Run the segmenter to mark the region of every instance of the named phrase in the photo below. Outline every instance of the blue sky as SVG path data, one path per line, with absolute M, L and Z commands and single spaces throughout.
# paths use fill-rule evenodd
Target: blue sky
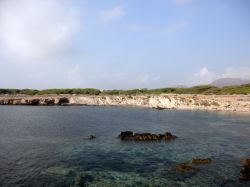
M 120 89 L 170 87 L 168 86 L 206 84 L 218 78 L 225 77 L 237 77 L 250 80 L 250 1 L 246 0 L 148 0 L 141 1 L 129 0 L 70 0 L 1 0 L 0 5 L 0 64 L 2 70 L 0 76 L 0 87 L 9 88 L 52 88 L 93 87 L 103 89 Z

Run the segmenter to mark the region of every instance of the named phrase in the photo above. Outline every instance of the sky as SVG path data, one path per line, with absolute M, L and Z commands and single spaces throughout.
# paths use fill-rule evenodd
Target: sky
M 158 88 L 185 85 L 190 86 L 201 84 L 208 84 L 212 81 L 219 78 L 235 78 L 250 79 L 250 0 L 146 0 L 142 1 L 136 0 L 31 0 L 0 0 L 0 88 L 30 88 L 35 89 L 58 88 L 87 88 L 110 89 Z

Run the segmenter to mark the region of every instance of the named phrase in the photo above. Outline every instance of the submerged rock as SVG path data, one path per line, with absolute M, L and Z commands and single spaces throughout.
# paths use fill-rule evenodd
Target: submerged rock
M 199 169 L 193 166 L 193 164 L 197 165 L 198 164 L 209 164 L 213 161 L 209 158 L 201 158 L 195 157 L 191 160 L 193 161 L 190 161 L 178 164 L 175 166 L 175 170 L 179 172 L 196 172 L 200 171 Z
M 164 134 L 159 134 L 143 133 L 135 133 L 135 134 L 131 131 L 123 131 L 125 132 L 121 132 L 121 133 L 118 137 L 122 139 L 120 140 L 127 140 L 144 141 L 148 141 L 165 140 L 172 140 L 177 138 L 177 136 L 173 135 L 169 132 L 167 132 Z
M 92 182 L 93 181 L 93 177 L 89 174 L 81 172 L 75 179 L 75 185 L 80 186 L 78 187 L 83 187 L 87 186 L 88 181 L 89 182 Z
M 53 166 L 48 168 L 44 171 L 42 171 L 42 174 L 56 175 L 65 176 L 74 175 L 75 171 L 72 169 L 67 167 L 61 166 Z
M 176 171 L 181 172 L 197 172 L 200 170 L 190 165 L 189 162 L 184 162 L 186 163 L 181 163 L 176 165 L 175 168 Z
M 213 161 L 209 158 L 200 158 L 196 157 L 192 159 L 192 163 L 195 164 L 211 164 L 212 162 Z
M 246 158 L 248 159 L 244 159 L 243 162 L 243 166 L 240 173 L 240 179 L 243 180 L 250 180 L 250 158 Z

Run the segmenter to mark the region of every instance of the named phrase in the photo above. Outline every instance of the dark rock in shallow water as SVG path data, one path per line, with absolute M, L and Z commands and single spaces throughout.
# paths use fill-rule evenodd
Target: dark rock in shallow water
M 134 136 L 133 132 L 131 131 L 123 131 L 125 132 L 121 132 L 121 135 L 120 133 L 119 138 L 121 138 L 123 140 L 132 140 Z
M 192 163 L 195 164 L 211 164 L 212 162 L 213 161 L 209 158 L 200 158 L 196 157 L 192 159 Z
M 95 139 L 97 138 L 93 135 L 92 134 L 89 138 L 90 140 Z
M 192 166 L 187 162 L 185 163 L 178 164 L 175 166 L 175 170 L 179 172 L 197 172 L 200 170 Z
M 168 132 L 164 134 L 159 134 L 143 133 L 135 133 L 135 134 L 131 131 L 124 131 L 126 132 L 121 132 L 121 135 L 120 133 L 119 138 L 121 138 L 121 140 L 127 140 L 144 141 L 148 141 L 165 140 L 172 140 L 177 138 L 177 136 L 173 135 L 169 132 Z
M 246 158 L 248 159 L 244 159 L 243 162 L 243 166 L 240 173 L 240 179 L 243 180 L 250 180 L 250 158 Z

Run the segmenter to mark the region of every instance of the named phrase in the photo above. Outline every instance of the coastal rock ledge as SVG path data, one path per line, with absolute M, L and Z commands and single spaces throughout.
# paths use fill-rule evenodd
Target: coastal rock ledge
M 183 94 L 171 94 L 149 95 L 77 95 L 63 94 L 61 95 L 36 95 L 32 96 L 22 95 L 0 95 L 0 105 L 85 105 L 108 106 L 126 106 L 145 107 L 152 108 L 160 110 L 169 109 L 198 110 L 230 111 L 243 112 L 250 112 L 250 95 L 205 95 Z

